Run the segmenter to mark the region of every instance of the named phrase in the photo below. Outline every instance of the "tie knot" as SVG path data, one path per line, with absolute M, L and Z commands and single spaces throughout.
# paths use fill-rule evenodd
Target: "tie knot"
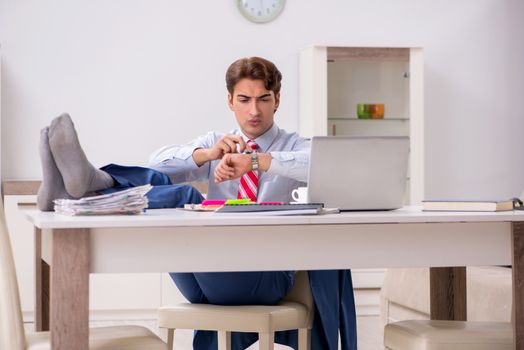
M 253 140 L 248 140 L 247 143 L 247 145 L 251 147 L 254 151 L 255 150 L 259 147 L 258 146 Z

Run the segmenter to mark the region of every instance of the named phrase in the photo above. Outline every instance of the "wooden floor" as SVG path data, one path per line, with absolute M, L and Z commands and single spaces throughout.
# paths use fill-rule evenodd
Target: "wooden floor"
M 378 316 L 362 316 L 357 318 L 358 334 L 358 350 L 383 350 L 382 342 L 383 332 L 380 326 L 380 321 Z M 165 334 L 161 331 L 159 332 L 158 326 L 156 320 L 135 320 L 129 321 L 124 320 L 120 321 L 97 321 L 91 322 L 90 326 L 93 327 L 129 324 L 141 325 L 148 328 L 165 339 Z M 175 350 L 191 350 L 192 330 L 179 330 L 175 332 Z M 25 326 L 27 331 L 31 331 L 35 328 L 32 323 L 26 323 Z M 291 348 L 279 345 L 275 345 L 275 350 L 282 350 L 289 349 Z M 257 343 L 247 349 L 254 350 L 258 349 Z

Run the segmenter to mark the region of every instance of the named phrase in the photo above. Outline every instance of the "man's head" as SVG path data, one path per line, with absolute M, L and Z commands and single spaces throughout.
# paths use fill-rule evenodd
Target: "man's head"
M 262 58 L 255 57 L 240 59 L 231 64 L 226 73 L 226 83 L 228 91 L 228 102 L 230 109 L 234 112 L 238 124 L 244 134 L 252 140 L 263 134 L 272 127 L 275 113 L 278 107 L 280 98 L 280 91 L 282 75 L 275 65 L 271 62 Z

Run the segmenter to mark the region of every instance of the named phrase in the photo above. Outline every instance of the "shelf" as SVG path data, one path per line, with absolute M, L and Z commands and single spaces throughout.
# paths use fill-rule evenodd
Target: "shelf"
M 376 119 L 336 118 L 338 119 L 330 118 L 328 120 L 328 135 L 347 136 L 409 136 L 409 119 Z
M 327 61 L 340 61 L 344 60 L 355 61 L 401 61 L 408 62 L 409 60 L 410 48 L 380 48 L 358 47 L 327 47 Z
M 410 141 L 409 164 L 406 197 L 406 203 L 419 204 L 424 197 L 424 72 L 423 48 L 414 47 L 345 47 L 316 45 L 306 48 L 300 52 L 299 63 L 299 102 L 299 133 L 306 137 L 329 135 L 346 136 L 408 136 Z M 385 105 L 385 119 L 357 119 L 357 112 L 358 103 L 380 103 Z
M 353 117 L 328 117 L 328 120 L 337 121 L 344 121 L 348 120 L 352 121 L 356 120 L 363 121 L 397 121 L 408 122 L 410 118 L 404 118 L 388 117 L 377 119 L 367 118 L 369 119 L 364 119 Z

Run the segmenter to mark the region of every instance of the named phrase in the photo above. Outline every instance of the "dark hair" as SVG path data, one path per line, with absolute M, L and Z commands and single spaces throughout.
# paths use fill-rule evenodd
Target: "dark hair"
M 248 58 L 241 58 L 231 64 L 226 73 L 226 84 L 228 92 L 233 95 L 235 85 L 242 79 L 245 78 L 256 80 L 262 80 L 266 89 L 272 91 L 276 94 L 280 92 L 282 75 L 276 66 L 271 62 L 263 58 L 257 57 L 250 57 Z

